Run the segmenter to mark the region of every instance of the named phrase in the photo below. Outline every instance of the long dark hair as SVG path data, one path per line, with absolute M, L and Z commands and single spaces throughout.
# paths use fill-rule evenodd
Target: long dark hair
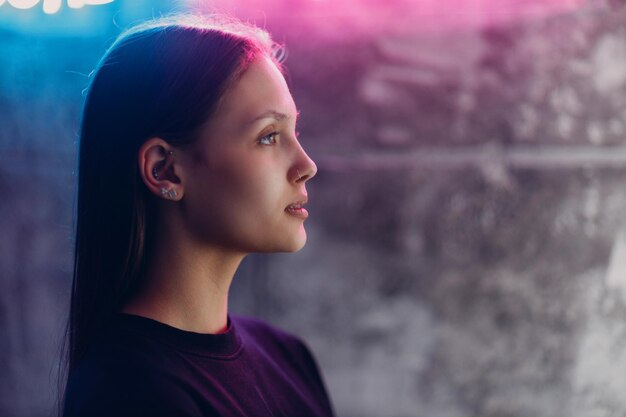
M 139 147 L 148 139 L 157 135 L 173 145 L 183 146 L 193 142 L 204 125 L 209 120 L 228 86 L 242 74 L 256 57 L 263 55 L 271 57 L 280 68 L 276 46 L 265 31 L 228 19 L 188 14 L 176 14 L 143 23 L 123 32 L 107 51 L 91 74 L 83 110 L 79 146 L 78 190 L 74 268 L 70 310 L 67 328 L 64 377 L 71 374 L 95 337 L 106 323 L 139 288 L 151 251 L 156 206 L 153 198 L 139 176 L 137 158 Z

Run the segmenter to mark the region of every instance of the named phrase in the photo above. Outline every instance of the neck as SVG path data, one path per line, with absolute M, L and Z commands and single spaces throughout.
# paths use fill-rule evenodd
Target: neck
M 168 236 L 159 238 L 156 242 L 168 242 L 158 245 L 155 249 L 144 278 L 144 288 L 122 308 L 121 312 L 147 317 L 180 329 L 200 333 L 223 333 L 227 328 L 228 300 L 229 289 L 235 273 L 245 254 L 229 252 L 220 248 L 200 247 L 188 240 L 168 234 Z

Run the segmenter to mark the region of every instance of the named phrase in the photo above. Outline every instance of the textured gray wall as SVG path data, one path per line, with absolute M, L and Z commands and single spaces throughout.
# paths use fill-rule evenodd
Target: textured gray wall
M 448 417 L 577 417 L 626 415 L 626 115 L 626 11 L 616 2 L 597 2 L 577 11 L 521 19 L 490 27 L 483 25 L 423 31 L 418 16 L 385 15 L 389 23 L 370 31 L 358 22 L 346 27 L 340 17 L 317 15 L 304 6 L 290 10 L 297 18 L 288 21 L 280 0 L 268 7 L 267 28 L 288 44 L 290 80 L 300 109 L 302 142 L 320 168 L 310 185 L 309 242 L 296 254 L 252 255 L 245 260 L 232 287 L 232 311 L 256 315 L 304 337 L 316 353 L 339 416 Z M 0 206 L 0 324 L 4 337 L 0 338 L 0 416 L 47 416 L 55 393 L 55 357 L 67 307 L 71 268 L 71 246 L 76 132 L 85 78 L 114 32 L 88 38 L 35 38 L 4 32 L 0 34 L 0 189 L 5 201 Z

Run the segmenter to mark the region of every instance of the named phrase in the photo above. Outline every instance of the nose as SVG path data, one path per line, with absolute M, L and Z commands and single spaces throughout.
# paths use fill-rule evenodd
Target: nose
M 290 171 L 290 177 L 293 182 L 301 183 L 305 182 L 317 174 L 317 167 L 315 163 L 308 155 L 300 145 L 299 143 L 298 146 L 297 155 Z

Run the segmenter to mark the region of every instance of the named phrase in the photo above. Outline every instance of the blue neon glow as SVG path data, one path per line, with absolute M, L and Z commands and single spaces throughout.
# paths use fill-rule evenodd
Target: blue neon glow
M 51 37 L 84 36 L 115 36 L 124 28 L 129 26 L 133 23 L 178 10 L 185 10 L 180 0 L 131 0 L 125 1 L 103 0 L 0 0 L 0 39 L 8 34 Z

